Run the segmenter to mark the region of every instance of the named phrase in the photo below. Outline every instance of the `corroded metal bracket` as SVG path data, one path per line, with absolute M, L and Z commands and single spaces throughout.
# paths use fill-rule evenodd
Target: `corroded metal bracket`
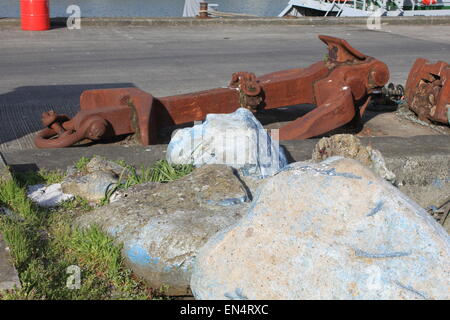
M 80 99 L 80 110 L 74 118 L 70 119 L 64 115 L 58 115 L 53 111 L 44 112 L 42 116 L 42 121 L 46 128 L 38 132 L 35 138 L 35 143 L 38 148 L 57 148 L 70 146 L 84 139 L 89 139 L 94 141 L 106 138 L 129 134 L 138 134 L 140 142 L 145 145 L 152 144 L 156 144 L 156 134 L 151 131 L 151 122 L 155 120 L 155 117 L 151 117 L 153 108 L 153 97 L 149 94 L 141 90 L 134 88 L 126 88 L 122 89 L 112 89 L 90 90 L 83 92 Z
M 389 79 L 389 72 L 386 64 L 372 57 L 367 56 L 350 46 L 345 40 L 323 35 L 318 37 L 328 46 L 328 58 L 305 68 L 297 68 L 280 71 L 257 77 L 253 73 L 243 72 L 234 73 L 228 87 L 208 90 L 180 95 L 158 98 L 136 88 L 93 90 L 83 92 L 80 101 L 80 112 L 72 119 L 52 113 L 43 114 L 43 123 L 47 128 L 39 132 L 35 141 L 37 146 L 43 148 L 62 147 L 69 146 L 85 138 L 96 140 L 113 136 L 134 133 L 144 145 L 157 143 L 157 133 L 164 127 L 202 120 L 210 113 L 230 113 L 243 106 L 254 112 L 302 104 L 315 104 L 315 109 L 286 125 L 280 129 L 280 140 L 304 139 L 328 132 L 362 116 L 371 99 L 372 94 L 379 93 Z
M 412 68 L 410 72 L 407 80 L 405 92 L 408 105 L 411 110 L 418 115 L 419 120 L 430 122 L 431 121 L 450 124 L 450 65 L 442 60 L 432 64 L 427 60 L 422 58 L 418 58 Z

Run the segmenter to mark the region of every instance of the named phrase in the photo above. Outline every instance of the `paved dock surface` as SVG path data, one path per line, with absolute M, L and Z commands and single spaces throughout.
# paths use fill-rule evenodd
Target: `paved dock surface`
M 111 26 L 105 27 L 85 27 L 80 30 L 71 30 L 59 28 L 44 32 L 23 32 L 14 27 L 0 29 L 0 70 L 2 74 L 0 82 L 0 151 L 29 149 L 34 147 L 31 137 L 41 128 L 40 117 L 41 113 L 50 109 L 73 116 L 79 110 L 79 97 L 82 91 L 89 89 L 136 86 L 157 96 L 171 95 L 227 85 L 233 72 L 240 71 L 250 71 L 259 75 L 279 70 L 297 67 L 305 67 L 324 58 L 326 51 L 324 44 L 316 37 L 323 34 L 344 38 L 353 46 L 368 55 L 373 56 L 387 63 L 391 71 L 391 82 L 404 83 L 416 57 L 425 57 L 431 60 L 450 61 L 450 26 L 395 26 L 383 25 L 381 30 L 369 30 L 364 26 L 301 26 L 297 25 L 245 26 L 216 26 L 126 27 Z M 426 129 L 418 128 L 416 134 L 433 134 Z M 396 135 L 388 130 L 387 135 Z

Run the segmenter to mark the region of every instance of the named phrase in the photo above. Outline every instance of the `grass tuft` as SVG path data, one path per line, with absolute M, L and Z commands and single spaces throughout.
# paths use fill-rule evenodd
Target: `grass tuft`
M 58 207 L 50 209 L 39 208 L 28 199 L 26 192 L 27 186 L 40 183 L 49 184 L 61 182 L 65 175 L 58 171 L 40 171 L 15 174 L 12 180 L 0 181 L 0 207 L 8 207 L 14 214 L 0 215 L 0 231 L 9 247 L 23 288 L 0 292 L 0 299 L 119 299 L 156 299 L 167 298 L 164 294 L 149 290 L 130 270 L 125 267 L 121 252 L 122 248 L 96 225 L 83 230 L 74 227 L 74 220 L 79 214 L 93 209 L 86 200 L 79 197 L 61 203 Z M 147 168 L 141 167 L 139 172 L 133 167 L 122 161 L 118 163 L 126 168 L 120 178 L 118 187 L 125 189 L 144 182 L 169 182 L 189 174 L 195 168 L 191 165 L 171 165 L 164 159 Z M 81 270 L 81 285 L 79 289 L 71 289 L 67 287 L 67 267 L 78 266 Z M 75 165 L 78 170 L 83 171 L 90 159 L 83 156 Z
M 116 187 L 111 189 L 106 196 L 101 202 L 100 205 L 107 205 L 111 196 L 116 190 L 121 189 L 125 190 L 135 185 L 150 182 L 167 183 L 178 179 L 192 172 L 194 169 L 194 165 L 174 165 L 169 163 L 165 160 L 160 160 L 153 164 L 152 166 L 148 167 L 141 166 L 139 173 L 133 166 L 126 164 L 124 161 L 116 162 L 125 168 L 126 168 L 119 177 L 119 182 Z M 125 171 L 128 174 L 124 177 Z
M 0 300 L 5 299 L 64 299 L 146 299 L 153 298 L 152 294 L 137 277 L 132 276 L 131 271 L 124 267 L 121 255 L 121 247 L 116 245 L 111 238 L 95 226 L 84 230 L 74 227 L 74 220 L 79 212 L 92 210 L 84 199 L 78 198 L 65 202 L 57 208 L 51 209 L 44 209 L 34 206 L 26 195 L 26 181 L 19 182 L 15 179 L 0 182 L 0 206 L 7 207 L 13 211 L 14 215 L 0 215 L 0 231 L 10 249 L 14 264 L 18 271 L 21 282 L 23 288 L 0 292 Z M 67 280 L 69 276 L 66 269 L 71 266 L 78 266 L 81 270 L 81 285 L 79 289 L 71 289 L 67 287 Z M 32 178 L 28 182 L 36 182 Z
M 166 160 L 160 160 L 153 165 L 148 173 L 149 180 L 155 182 L 168 182 L 176 180 L 190 173 L 194 170 L 194 166 L 189 164 L 187 165 L 176 165 L 168 163 Z
M 20 186 L 40 184 L 48 184 L 61 183 L 65 177 L 65 173 L 59 170 L 50 171 L 48 170 L 41 170 L 37 172 L 33 171 L 21 172 L 14 173 L 14 177 L 16 181 Z
M 75 164 L 74 163 L 75 168 L 80 171 L 85 171 L 86 169 L 87 164 L 90 162 L 91 158 L 82 156 Z
M 5 180 L 0 181 L 0 203 L 1 203 L 12 210 L 18 213 L 25 218 L 33 218 L 35 215 L 33 209 L 33 205 L 31 201 L 27 197 L 26 193 L 25 188 L 20 186 L 18 182 L 14 179 Z

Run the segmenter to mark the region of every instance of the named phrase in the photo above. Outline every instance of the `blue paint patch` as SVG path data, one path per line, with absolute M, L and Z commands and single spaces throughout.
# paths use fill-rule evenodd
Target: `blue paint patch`
M 172 266 L 165 266 L 163 269 L 164 272 L 168 272 L 172 271 Z
M 428 299 L 427 295 L 419 291 L 408 285 L 405 285 L 401 283 L 398 281 L 394 281 L 394 283 L 403 289 L 404 289 L 413 293 L 417 295 L 426 300 Z
M 432 181 L 432 185 L 438 188 L 441 188 L 445 186 L 443 185 L 450 183 L 450 177 L 447 177 L 442 179 L 436 178 Z
M 156 257 L 151 257 L 146 250 L 138 245 L 134 245 L 127 251 L 127 255 L 130 261 L 135 264 L 142 265 L 152 264 L 156 264 L 160 262 L 160 258 Z
M 426 210 L 430 210 L 434 213 L 439 210 L 436 206 L 432 205 L 428 207 L 427 206 Z
M 243 293 L 243 290 L 240 288 L 236 288 L 234 292 L 232 293 L 227 292 L 227 293 L 224 294 L 225 297 L 232 300 L 248 300 L 248 296 L 247 298 Z
M 245 202 L 246 201 L 246 197 L 242 197 L 240 198 L 228 198 L 223 200 L 219 202 L 218 203 L 219 206 L 230 206 L 240 204 Z
M 441 179 L 436 178 L 436 179 L 433 180 L 432 183 L 433 186 L 438 188 L 442 188 L 443 187 L 443 183 Z
M 180 270 L 184 272 L 188 272 L 190 269 L 190 268 L 187 264 L 183 262 L 184 263 L 182 263 L 178 265 L 176 264 L 168 265 L 163 268 L 163 272 L 167 272 L 178 271 Z
M 411 254 L 411 252 L 395 252 L 375 253 L 371 253 L 364 251 L 360 249 L 355 249 L 355 254 L 357 257 L 370 258 L 394 258 L 407 256 Z
M 376 206 L 371 210 L 367 216 L 372 216 L 379 212 L 381 210 L 382 210 L 383 205 L 384 205 L 383 201 L 378 201 L 380 202 L 377 202 Z
M 362 179 L 361 177 L 347 172 L 336 172 L 336 168 L 326 169 L 322 169 L 309 166 L 308 165 L 299 167 L 294 165 L 288 165 L 283 168 L 277 172 L 277 174 L 288 171 L 303 171 L 310 170 L 322 175 L 343 177 L 353 179 Z
M 240 204 L 245 202 L 248 200 L 247 196 L 242 196 L 244 197 L 236 198 L 227 198 L 217 202 L 212 200 L 207 200 L 207 203 L 213 205 L 224 206 L 226 207 Z
M 345 173 L 347 172 L 339 173 L 335 171 L 337 169 L 333 168 L 329 170 L 324 171 L 326 172 L 325 173 L 331 176 L 339 176 L 352 179 L 363 179 L 359 176 L 355 175 L 351 173 Z

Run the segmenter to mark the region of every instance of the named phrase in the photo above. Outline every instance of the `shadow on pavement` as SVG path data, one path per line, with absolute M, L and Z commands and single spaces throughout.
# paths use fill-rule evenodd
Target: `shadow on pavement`
M 100 84 L 62 85 L 36 86 L 29 86 L 19 87 L 12 91 L 5 94 L 0 94 L 0 144 L 20 138 L 24 136 L 42 129 L 41 114 L 46 111 L 53 110 L 59 113 L 68 115 L 70 117 L 74 116 L 79 110 L 79 101 L 81 93 L 86 90 L 112 88 L 135 87 L 134 83 L 104 83 Z

